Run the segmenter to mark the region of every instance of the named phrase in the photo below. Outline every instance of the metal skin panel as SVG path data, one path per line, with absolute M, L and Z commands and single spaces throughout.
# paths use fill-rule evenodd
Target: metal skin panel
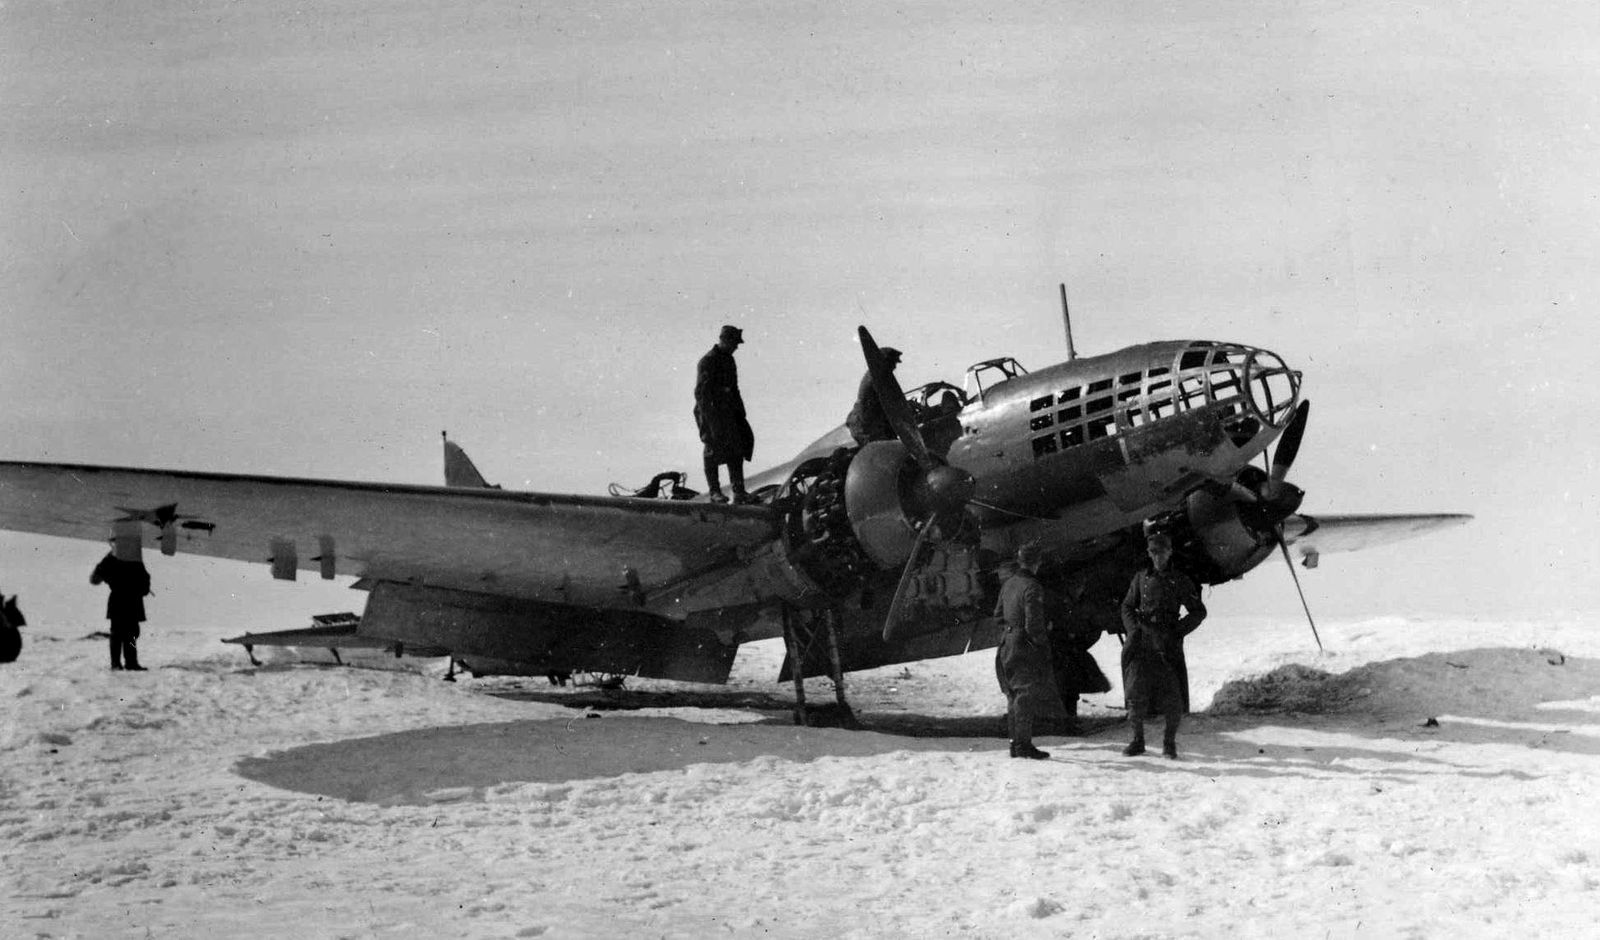
M 517 663 L 534 673 L 549 671 L 586 671 L 714 683 L 725 682 L 738 646 L 721 641 L 715 632 L 640 613 L 548 604 L 508 597 L 385 583 L 375 586 L 361 619 L 358 634 L 397 640 L 406 646 L 447 649 L 471 668 L 474 658 Z
M 777 537 L 777 518 L 766 509 L 680 502 L 258 477 L 239 475 L 0 462 L 0 528 L 101 541 L 120 516 L 157 514 L 175 528 L 179 551 L 257 563 L 269 561 L 274 539 L 295 543 L 299 568 L 321 573 L 325 537 L 336 547 L 336 574 L 380 581 L 397 581 L 604 607 L 634 606 L 622 589 L 625 569 L 633 569 L 645 591 L 706 569 L 737 566 L 739 553 L 765 545 Z M 142 526 L 147 546 L 154 544 L 161 530 L 150 523 Z
M 1186 342 L 1162 342 L 1131 347 L 1109 355 L 1078 359 L 1015 378 L 993 387 L 961 413 L 963 436 L 949 449 L 948 460 L 980 479 L 976 500 L 1020 512 L 1037 506 L 1036 515 L 1107 495 L 1128 522 L 1136 521 L 1201 480 L 1225 481 L 1268 446 L 1282 430 L 1266 424 L 1242 447 L 1228 440 L 1221 427 L 1221 408 L 1208 404 L 1138 428 L 1127 424 L 1127 405 L 1143 403 L 1150 382 L 1135 386 L 1142 394 L 1115 407 L 1118 428 L 1114 435 L 1036 458 L 1029 440 L 1030 401 L 1061 389 L 1091 387 L 1094 383 L 1161 368 L 1170 370 L 1161 380 L 1172 381 L 1184 353 L 1197 344 Z M 1233 344 L 1218 344 L 1219 348 L 1242 351 L 1252 348 Z

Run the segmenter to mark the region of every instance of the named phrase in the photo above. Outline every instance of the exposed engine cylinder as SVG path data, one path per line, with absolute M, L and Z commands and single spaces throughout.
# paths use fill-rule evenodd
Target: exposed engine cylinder
M 858 588 L 875 565 L 862 548 L 848 517 L 845 495 L 847 471 L 852 461 L 849 453 L 841 451 L 830 457 L 812 459 L 797 467 L 785 486 L 780 500 L 785 505 L 784 558 L 824 595 L 836 598 L 846 595 Z
M 785 511 L 784 550 L 773 556 L 772 563 L 796 575 L 794 600 L 805 603 L 812 599 L 803 588 L 807 583 L 826 597 L 841 598 L 860 588 L 873 571 L 897 569 L 908 562 L 920 531 L 914 523 L 928 515 L 925 476 L 899 441 L 870 442 L 857 451 L 841 450 L 831 456 L 810 460 L 797 467 L 778 498 Z M 947 544 L 933 551 L 920 564 L 907 596 L 913 603 L 956 609 L 980 603 L 984 596 L 975 538 L 970 545 Z

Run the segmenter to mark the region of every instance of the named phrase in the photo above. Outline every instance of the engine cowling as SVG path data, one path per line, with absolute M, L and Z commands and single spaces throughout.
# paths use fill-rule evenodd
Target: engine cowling
M 1204 555 L 1204 559 L 1190 559 L 1203 579 L 1211 583 L 1218 583 L 1239 578 L 1265 560 L 1275 548 L 1275 537 L 1270 531 L 1250 524 L 1240 513 L 1241 504 L 1228 493 L 1216 493 L 1202 489 L 1190 494 L 1180 515 L 1183 523 L 1192 535 L 1194 547 Z
M 1277 547 L 1279 526 L 1296 511 L 1304 495 L 1299 488 L 1286 482 L 1269 483 L 1266 472 L 1247 466 L 1229 488 L 1211 487 L 1194 490 L 1186 497 L 1183 508 L 1167 515 L 1163 522 L 1174 529 L 1189 568 L 1211 584 L 1239 578 L 1265 560 Z
M 921 473 L 906 447 L 898 441 L 876 441 L 865 444 L 850 463 L 845 482 L 845 505 L 851 527 L 863 550 L 880 567 L 891 569 L 906 564 L 919 533 L 915 523 L 926 514 L 916 497 Z

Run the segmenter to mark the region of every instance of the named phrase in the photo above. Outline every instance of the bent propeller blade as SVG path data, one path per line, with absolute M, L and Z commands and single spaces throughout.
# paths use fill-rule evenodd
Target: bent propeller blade
M 866 362 L 883 409 L 898 437 L 923 470 L 927 471 L 937 464 L 922 437 L 900 386 L 877 344 L 865 326 L 859 326 L 858 335 Z

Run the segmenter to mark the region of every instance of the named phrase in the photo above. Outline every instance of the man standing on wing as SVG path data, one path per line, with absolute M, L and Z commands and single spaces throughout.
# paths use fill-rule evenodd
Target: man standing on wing
M 700 437 L 704 445 L 704 466 L 710 500 L 719 503 L 729 502 L 720 486 L 719 465 L 727 464 L 735 504 L 755 501 L 745 492 L 743 464 L 753 456 L 753 432 L 748 422 L 738 384 L 738 376 L 734 353 L 742 341 L 742 332 L 738 327 L 726 325 L 721 328 L 718 343 L 697 362 L 694 413 Z

